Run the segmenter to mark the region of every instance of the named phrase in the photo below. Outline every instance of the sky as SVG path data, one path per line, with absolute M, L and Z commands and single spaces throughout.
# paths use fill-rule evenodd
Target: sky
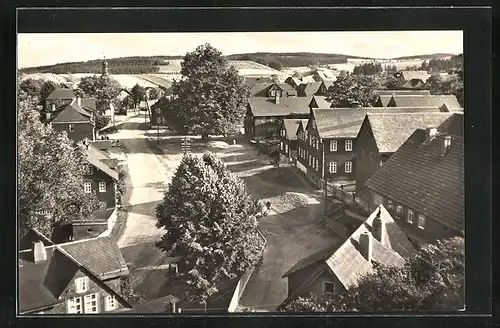
M 357 32 L 241 32 L 207 33 L 89 33 L 82 34 L 70 33 L 24 33 L 18 34 L 18 67 L 20 68 L 78 61 L 84 61 L 103 58 L 111 58 L 133 56 L 181 55 L 194 50 L 197 46 L 208 42 L 225 55 L 254 52 L 302 52 L 331 53 L 378 58 L 389 58 L 436 53 L 449 53 L 458 54 L 463 52 L 463 38 L 462 31 L 401 31 Z

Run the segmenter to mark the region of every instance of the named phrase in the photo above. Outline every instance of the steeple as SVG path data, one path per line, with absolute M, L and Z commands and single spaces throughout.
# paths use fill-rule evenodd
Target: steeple
M 109 76 L 108 66 L 108 62 L 106 60 L 105 55 L 102 63 L 102 74 L 103 78 L 105 76 Z

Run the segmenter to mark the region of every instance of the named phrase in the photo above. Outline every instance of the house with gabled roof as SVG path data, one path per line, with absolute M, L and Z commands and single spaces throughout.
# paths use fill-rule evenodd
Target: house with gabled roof
M 373 209 L 382 203 L 392 213 L 400 225 L 428 240 L 440 239 L 464 234 L 464 137 L 444 132 L 440 133 L 435 127 L 426 129 L 416 129 L 398 150 L 369 178 L 365 184 L 369 197 L 369 204 Z
M 290 159 L 296 158 L 297 154 L 297 131 L 300 124 L 307 124 L 307 119 L 283 119 L 281 124 L 280 131 L 280 150 L 283 155 Z
M 302 79 L 300 77 L 296 77 L 290 76 L 283 82 L 288 84 L 294 89 L 295 89 L 302 83 Z
M 418 71 L 401 71 L 397 73 L 396 72 L 396 77 L 400 77 L 404 79 L 404 81 L 417 80 L 421 80 L 424 84 L 431 76 L 431 74 L 426 71 L 420 71 L 416 70 Z
M 20 315 L 45 314 L 92 314 L 115 311 L 121 308 L 133 308 L 120 294 L 121 279 L 129 275 L 128 269 L 124 259 L 115 241 L 110 237 L 101 237 L 60 244 L 54 244 L 46 237 L 37 232 L 39 238 L 30 249 L 19 252 L 18 276 L 19 286 L 19 298 L 18 309 Z
M 76 142 L 86 139 L 94 140 L 96 136 L 95 125 L 93 118 L 95 107 L 95 102 L 93 103 L 89 100 L 84 102 L 88 107 L 82 107 L 82 98 L 75 98 L 68 103 L 58 107 L 54 104 L 51 105 L 51 110 L 45 112 L 44 121 L 52 126 L 52 128 L 58 131 L 65 131 L 70 139 Z
M 273 98 L 276 96 L 283 98 L 292 97 L 296 97 L 297 93 L 293 87 L 286 83 L 276 83 L 272 82 L 270 83 L 268 82 L 262 83 L 259 82 L 255 84 L 250 88 L 250 97 L 262 97 Z
M 312 108 L 308 122 L 305 129 L 298 129 L 297 154 L 297 167 L 305 173 L 309 180 L 319 187 L 323 187 L 324 177 L 335 184 L 350 185 L 355 185 L 356 139 L 366 114 L 370 112 L 376 113 L 393 112 L 438 112 L 438 107 L 402 107 L 394 108 L 362 107 L 358 108 Z
M 310 97 L 316 95 L 322 86 L 325 87 L 323 83 L 321 82 L 309 82 L 307 83 L 301 83 L 296 89 L 298 98 L 299 97 Z M 324 90 L 322 91 L 327 91 L 325 90 Z
M 288 297 L 279 308 L 287 305 L 299 297 L 306 297 L 312 293 L 318 296 L 339 295 L 348 293 L 350 289 L 357 287 L 360 279 L 369 274 L 374 272 L 373 264 L 376 263 L 388 266 L 400 267 L 404 265 L 405 259 L 415 255 L 415 249 L 405 232 L 400 229 L 384 206 L 380 205 L 368 217 L 347 239 L 319 251 L 301 260 L 281 276 L 288 279 Z
M 393 95 L 389 101 L 386 107 L 418 107 L 416 106 L 426 107 L 430 106 L 435 107 L 441 107 L 446 104 L 446 110 L 453 111 L 463 111 L 455 95 Z
M 374 105 L 376 107 L 387 107 L 389 102 L 391 99 L 393 95 L 431 95 L 430 91 L 428 90 L 390 90 L 386 89 L 388 90 L 377 90 L 374 92 L 378 97 L 378 98 Z
M 366 181 L 390 158 L 417 128 L 424 129 L 430 126 L 436 127 L 441 132 L 443 124 L 449 120 L 455 114 L 442 112 L 428 113 L 423 112 L 417 113 L 369 113 L 365 117 L 356 139 L 356 193 L 361 196 Z
M 309 105 L 310 108 L 327 108 L 331 107 L 331 102 L 326 100 L 326 96 L 325 96 L 316 95 L 311 97 L 311 101 Z

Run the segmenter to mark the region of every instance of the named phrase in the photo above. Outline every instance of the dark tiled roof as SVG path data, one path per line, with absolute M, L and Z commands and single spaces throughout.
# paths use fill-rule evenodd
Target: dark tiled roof
M 430 106 L 435 107 L 439 107 L 446 103 L 448 108 L 459 108 L 461 107 L 455 95 L 450 95 L 395 95 L 391 98 L 393 98 L 395 103 L 397 107 L 418 107 L 416 106 L 426 107 Z
M 316 95 L 312 97 L 311 102 L 314 100 L 316 103 L 317 104 L 317 108 L 328 108 L 331 106 L 331 102 L 327 101 L 325 96 L 316 96 Z
M 376 144 L 380 153 L 393 153 L 400 147 L 417 128 L 424 129 L 428 127 L 433 127 L 437 128 L 453 115 L 450 113 L 367 113 L 366 120 L 369 124 L 373 133 Z
M 310 82 L 308 83 L 303 83 L 298 86 L 296 90 L 299 97 L 307 97 L 312 96 L 317 92 L 320 87 L 322 83 L 323 82 Z
M 293 87 L 286 83 L 277 83 L 276 85 L 281 89 L 286 92 L 290 96 L 297 95 L 297 93 L 295 89 Z
M 441 146 L 444 136 L 437 136 L 429 143 L 425 143 L 426 130 L 417 129 L 399 149 L 375 173 L 366 183 L 366 187 L 380 194 L 406 206 L 417 212 L 429 217 L 458 232 L 463 231 L 464 209 L 464 150 L 463 137 L 451 135 L 451 148 L 443 157 L 441 153 Z
M 282 278 L 285 278 L 294 273 L 313 264 L 317 264 L 317 263 L 325 261 L 336 251 L 337 251 L 342 244 L 343 243 L 339 242 L 328 247 L 315 252 L 312 254 L 302 259 L 286 272 L 283 274 Z
M 81 98 L 81 107 L 87 110 L 94 111 L 96 110 L 96 99 L 90 98 Z
M 382 106 L 385 107 L 387 106 L 389 102 L 392 98 L 392 95 L 388 95 L 382 94 L 383 95 L 379 95 L 378 97 Z
M 297 131 L 301 120 L 295 119 L 284 119 L 283 122 L 283 126 L 286 132 L 286 137 L 290 140 L 296 140 L 297 138 Z
M 315 120 L 320 138 L 339 138 L 343 137 L 348 138 L 355 138 L 359 131 L 367 113 L 407 113 L 430 112 L 438 112 L 437 107 L 362 107 L 360 108 L 313 108 L 312 110 Z
M 73 90 L 64 88 L 65 89 L 57 89 L 52 92 L 46 99 L 49 100 L 65 100 L 74 99 L 75 97 L 75 93 L 74 95 Z
M 428 81 L 426 80 L 432 75 L 425 71 L 400 71 L 401 75 L 405 81 L 408 81 L 414 79 L 420 79 L 424 82 Z
M 377 90 L 376 89 L 375 94 L 380 95 L 391 95 L 389 96 L 396 95 L 431 95 L 430 91 L 428 90 L 393 90 L 385 89 L 383 90 Z
M 268 97 L 268 89 L 274 84 L 271 82 L 265 82 L 263 83 L 255 83 L 250 89 L 250 97 L 259 97 L 257 96 L 264 97 Z
M 292 114 L 302 114 L 304 115 L 309 113 L 309 104 L 311 98 L 305 97 L 294 97 L 286 98 L 284 97 L 280 98 L 279 104 L 275 104 L 275 100 L 267 98 L 261 97 L 251 97 L 249 100 L 249 104 L 251 108 L 253 116 L 257 117 L 268 116 L 286 116 Z
M 296 86 L 300 85 L 302 81 L 297 77 L 289 77 L 285 80 L 288 81 L 293 81 Z
M 104 164 L 101 160 L 97 158 L 95 153 L 88 151 L 87 161 L 95 167 L 103 172 L 115 180 L 118 180 L 118 172 L 117 172 L 109 167 L 108 165 Z
M 51 119 L 51 123 L 59 123 L 80 122 L 85 123 L 90 121 L 91 114 L 86 110 L 81 107 L 77 104 L 76 100 L 73 100 L 71 103 L 54 113 Z
M 33 262 L 31 250 L 19 252 L 22 265 L 19 269 L 19 280 L 20 312 L 26 312 L 50 306 L 64 301 L 64 299 L 59 300 L 60 293 L 64 290 L 78 269 L 77 265 L 68 257 L 53 246 L 46 246 L 47 260 L 36 264 Z M 128 275 L 128 269 L 117 245 L 111 237 L 102 237 L 57 245 L 66 252 L 99 279 L 108 279 L 121 276 Z

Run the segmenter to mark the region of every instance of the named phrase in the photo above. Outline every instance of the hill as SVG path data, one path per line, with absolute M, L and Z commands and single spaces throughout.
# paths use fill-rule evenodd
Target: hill
M 407 56 L 392 58 L 390 59 L 397 60 L 422 60 L 441 59 L 455 56 L 458 54 L 446 53 L 437 53 L 433 54 L 425 54 L 421 55 Z

